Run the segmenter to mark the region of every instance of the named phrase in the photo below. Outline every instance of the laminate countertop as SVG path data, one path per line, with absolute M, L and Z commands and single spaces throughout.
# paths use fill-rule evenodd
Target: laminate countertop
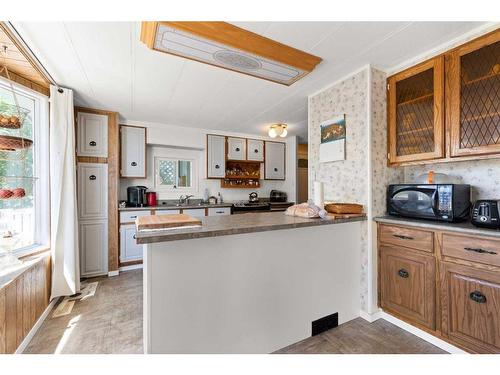
M 170 229 L 164 230 L 147 230 L 137 231 L 136 238 L 138 244 L 145 244 L 159 242 L 182 240 L 210 237 L 223 236 L 248 233 L 286 229 L 290 229 L 323 225 L 327 225 L 362 221 L 366 220 L 366 216 L 362 214 L 357 216 L 345 218 L 346 217 L 328 218 L 323 219 L 317 218 L 310 219 L 284 215 L 284 212 L 267 212 L 263 213 L 249 213 L 238 215 L 200 217 L 202 225 L 198 227 Z
M 410 226 L 420 228 L 462 233 L 476 235 L 487 236 L 500 238 L 500 230 L 481 228 L 472 225 L 469 221 L 453 223 L 442 222 L 426 220 L 405 218 L 386 215 L 385 216 L 375 217 L 374 221 L 381 223 Z

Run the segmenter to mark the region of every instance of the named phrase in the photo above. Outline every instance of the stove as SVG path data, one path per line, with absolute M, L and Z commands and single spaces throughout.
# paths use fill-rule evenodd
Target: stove
M 251 212 L 255 212 L 270 211 L 270 204 L 267 202 L 238 202 L 233 204 L 232 211 L 233 214 L 246 213 Z

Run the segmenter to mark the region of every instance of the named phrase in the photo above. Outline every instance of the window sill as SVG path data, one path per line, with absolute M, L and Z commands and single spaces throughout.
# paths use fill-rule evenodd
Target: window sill
M 0 289 L 2 289 L 15 280 L 28 269 L 38 262 L 42 259 L 49 255 L 49 250 L 47 246 L 37 246 L 37 251 L 26 255 L 18 259 L 23 263 L 18 266 L 13 267 L 5 270 L 5 271 L 0 270 Z M 35 251 L 33 248 L 31 250 Z

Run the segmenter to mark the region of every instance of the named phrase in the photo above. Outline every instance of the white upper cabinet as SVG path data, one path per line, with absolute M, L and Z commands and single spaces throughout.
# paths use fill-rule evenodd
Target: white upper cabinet
M 78 181 L 78 204 L 79 218 L 83 220 L 92 219 L 103 219 L 107 218 L 108 177 L 108 168 L 107 164 L 99 163 L 78 163 L 77 167 Z
M 247 144 L 247 160 L 255 161 L 259 161 L 260 162 L 264 161 L 264 142 L 259 140 L 256 140 L 248 139 Z
M 207 135 L 207 178 L 225 178 L 225 137 L 216 135 Z
M 81 156 L 104 157 L 108 157 L 108 117 L 109 116 L 82 112 L 77 112 L 77 155 Z
M 227 138 L 228 156 L 228 160 L 246 160 L 246 139 L 244 138 L 239 138 L 229 137 Z
M 120 125 L 121 151 L 121 177 L 146 178 L 146 128 L 140 127 Z
M 265 141 L 265 179 L 270 180 L 285 180 L 285 143 Z

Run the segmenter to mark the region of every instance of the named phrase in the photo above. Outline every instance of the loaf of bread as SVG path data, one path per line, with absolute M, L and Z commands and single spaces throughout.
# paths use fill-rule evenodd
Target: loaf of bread
M 301 217 L 308 218 L 313 218 L 326 217 L 327 214 L 326 211 L 315 205 L 311 202 L 307 202 L 309 203 L 304 203 L 288 207 L 286 211 L 285 210 L 285 215 Z

